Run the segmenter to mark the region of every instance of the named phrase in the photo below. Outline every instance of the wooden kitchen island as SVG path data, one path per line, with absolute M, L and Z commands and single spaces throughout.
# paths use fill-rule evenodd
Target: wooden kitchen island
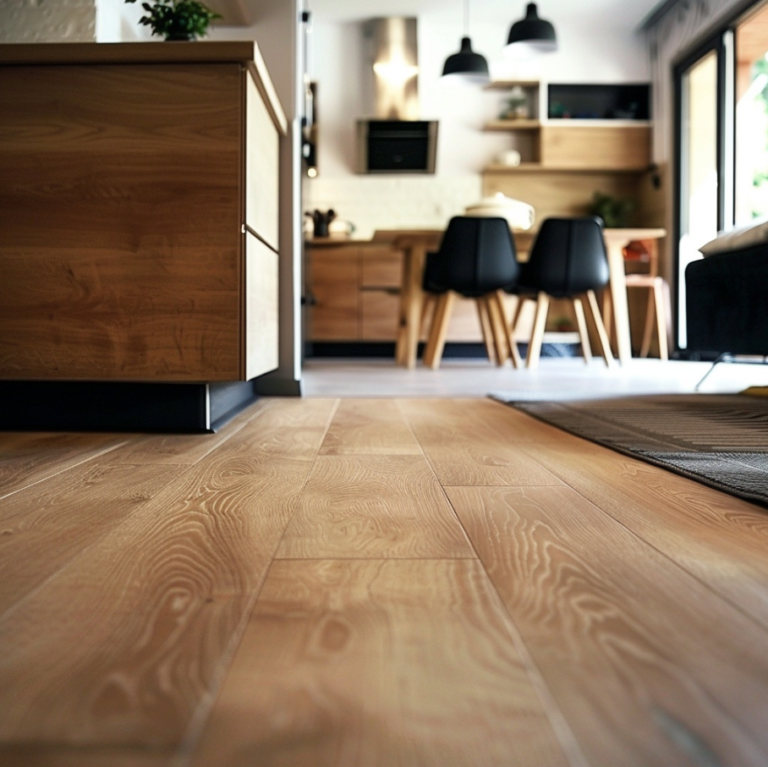
M 0 392 L 0 428 L 111 428 L 205 430 L 254 397 L 253 379 L 277 367 L 278 331 L 278 152 L 287 124 L 257 45 L 252 42 L 0 45 Z

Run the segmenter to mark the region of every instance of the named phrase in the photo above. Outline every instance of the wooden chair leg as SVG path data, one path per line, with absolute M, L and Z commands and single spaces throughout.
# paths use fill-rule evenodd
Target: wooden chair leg
M 518 369 L 522 367 L 522 363 L 513 330 L 515 322 L 510 323 L 506 313 L 504 298 L 506 294 L 502 291 L 497 291 L 495 297 L 498 304 L 500 314 L 504 333 L 506 337 L 507 345 L 512 362 L 514 368 Z M 517 319 L 519 307 L 522 305 L 523 299 L 517 296 L 517 304 L 515 308 L 515 319 Z
M 667 343 L 669 323 L 665 308 L 664 281 L 660 276 L 654 279 L 653 291 L 654 301 L 656 312 L 656 321 L 658 333 L 659 356 L 663 360 L 669 360 L 668 344 Z
M 492 328 L 487 306 L 483 297 L 475 299 L 475 303 L 478 315 L 483 339 L 488 357 L 491 362 L 496 362 L 496 357 L 492 333 Z
M 504 364 L 510 355 L 509 349 L 507 344 L 506 323 L 506 317 L 503 306 L 496 292 L 484 297 L 484 299 L 491 324 L 494 346 L 496 351 L 497 363 L 500 366 Z
M 606 366 L 610 368 L 614 365 L 614 359 L 611 352 L 608 335 L 600 313 L 596 297 L 594 291 L 589 290 L 587 294 L 588 303 L 593 319 Z
M 582 349 L 583 356 L 586 364 L 590 362 L 592 358 L 591 346 L 590 344 L 582 300 L 578 297 L 571 298 L 577 323 Z
M 439 296 L 432 325 L 424 354 L 424 362 L 428 367 L 435 369 L 439 367 L 443 352 L 450 314 L 455 296 L 450 290 Z
M 651 340 L 655 318 L 655 308 L 656 298 L 654 289 L 650 288 L 647 292 L 647 301 L 646 316 L 644 326 L 642 344 L 638 355 L 643 358 L 649 356 Z
M 615 339 L 615 336 L 613 320 L 613 304 L 610 289 L 607 288 L 602 291 L 602 319 L 608 334 L 609 339 L 612 343 Z
M 539 292 L 537 298 L 537 304 L 532 335 L 529 343 L 526 364 L 529 369 L 537 369 L 539 361 L 550 300 L 548 295 L 543 292 Z
M 433 320 L 437 302 L 437 295 L 425 292 L 423 300 L 419 329 L 419 338 L 420 338 L 428 334 L 431 323 L 427 322 L 431 309 L 432 318 Z
M 663 278 L 659 277 L 661 284 L 666 322 L 665 330 L 668 350 L 674 348 L 674 344 L 672 324 L 672 309 L 669 283 Z

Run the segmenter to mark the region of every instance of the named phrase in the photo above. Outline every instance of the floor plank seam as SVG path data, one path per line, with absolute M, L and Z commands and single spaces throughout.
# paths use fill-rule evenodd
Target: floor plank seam
M 400 406 L 400 400 L 397 400 L 398 408 L 402 414 L 405 421 L 412 433 L 437 484 L 443 497 L 448 504 L 457 522 L 460 527 L 467 542 L 475 554 L 474 559 L 480 560 L 478 554 L 468 534 L 446 492 L 445 487 L 438 477 L 436 470 L 427 452 L 418 437 L 409 418 L 402 410 Z
M 4 620 L 55 579 L 64 573 L 95 546 L 101 543 L 104 539 L 113 534 L 127 523 L 148 504 L 155 502 L 162 493 L 158 493 L 158 495 L 148 498 L 140 503 L 117 524 L 113 527 L 108 528 L 98 537 L 86 546 L 59 568 L 52 573 L 14 603 L 0 613 L 0 622 Z M 174 480 L 174 482 L 179 480 L 192 470 L 192 466 L 188 466 Z
M 112 451 L 124 446 L 130 441 L 126 440 L 115 445 L 107 448 L 74 464 L 65 467 L 54 473 L 41 478 L 36 481 L 8 493 L 4 495 L 0 496 L 0 502 L 16 494 L 61 475 L 72 469 L 76 468 L 105 455 Z
M 192 763 L 198 746 L 201 741 L 214 706 L 234 660 L 264 585 L 268 578 L 287 529 L 301 501 L 302 494 L 311 475 L 324 442 L 339 406 L 340 400 L 336 399 L 329 415 L 321 438 L 318 442 L 317 450 L 306 472 L 302 486 L 296 497 L 293 507 L 288 515 L 282 532 L 273 550 L 270 560 L 258 585 L 254 590 L 253 598 L 245 608 L 240 622 L 234 631 L 226 650 L 219 659 L 211 686 L 198 704 L 181 739 L 176 752 L 169 763 L 168 767 L 189 767 Z
M 402 405 L 403 400 L 398 398 L 394 400 L 398 411 L 408 428 L 410 433 L 418 447 L 421 454 L 429 464 L 429 459 L 424 449 L 415 432 L 412 424 L 406 413 L 403 412 Z
M 593 767 L 585 755 L 577 739 L 556 699 L 534 659 L 503 598 L 486 568 L 482 558 L 478 557 L 479 563 L 498 602 L 500 613 L 503 617 L 511 640 L 524 666 L 528 678 L 537 694 L 558 741 L 571 767 Z
M 455 508 L 446 494 L 446 498 L 463 529 L 481 567 L 490 588 L 498 601 L 499 612 L 504 617 L 508 632 L 526 670 L 526 674 L 540 699 L 543 708 L 567 759 L 572 767 L 591 767 L 566 719 L 529 650 L 522 635 L 516 625 L 514 619 L 490 575 L 471 538 L 465 528 Z
M 677 569 L 703 586 L 719 600 L 727 604 L 746 617 L 764 631 L 768 631 L 768 618 L 764 620 L 748 611 L 744 607 L 703 579 L 695 572 L 687 568 L 653 543 L 645 538 L 641 533 L 634 530 L 579 489 L 569 484 L 566 478 L 555 468 L 544 467 L 556 476 L 570 489 L 613 521 L 619 525 L 637 540 L 674 565 Z M 630 456 L 623 456 L 629 461 L 642 466 L 648 466 L 641 461 Z M 601 445 L 596 445 L 597 448 L 615 454 L 624 455 Z M 764 509 L 758 506 L 754 506 L 756 511 L 763 513 Z M 695 480 L 688 480 L 695 484 Z M 721 492 L 713 489 L 712 492 Z M 589 445 L 595 445 L 591 441 Z M 662 467 L 659 471 L 665 471 Z M 729 497 L 722 493 L 724 497 Z
M 714 597 L 735 609 L 762 630 L 768 633 L 768 617 L 764 620 L 748 611 L 744 607 L 703 579 L 696 573 L 688 569 L 681 563 L 647 539 L 640 533 L 636 531 L 577 489 L 567 485 L 582 498 L 619 525 L 637 540 L 655 552 L 673 565 L 686 576 L 693 579 L 708 590 Z M 755 506 L 756 510 L 763 512 L 763 508 Z

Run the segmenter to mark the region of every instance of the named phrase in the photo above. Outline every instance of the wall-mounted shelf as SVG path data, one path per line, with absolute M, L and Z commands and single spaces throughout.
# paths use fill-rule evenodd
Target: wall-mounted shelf
M 584 174 L 593 171 L 596 173 L 623 173 L 634 174 L 638 173 L 638 168 L 587 168 L 559 165 L 546 165 L 536 162 L 522 162 L 517 166 L 505 165 L 497 163 L 492 163 L 485 166 L 482 170 L 483 173 L 494 174 L 514 174 L 537 173 L 563 173 Z
M 502 91 L 509 90 L 517 85 L 525 89 L 528 88 L 534 88 L 538 90 L 540 86 L 540 81 L 534 80 L 514 79 L 516 80 L 499 80 L 491 82 L 484 86 L 484 90 L 500 90 Z
M 506 131 L 529 130 L 539 130 L 541 126 L 540 120 L 519 118 L 517 119 L 499 119 L 490 121 L 483 126 L 483 131 Z

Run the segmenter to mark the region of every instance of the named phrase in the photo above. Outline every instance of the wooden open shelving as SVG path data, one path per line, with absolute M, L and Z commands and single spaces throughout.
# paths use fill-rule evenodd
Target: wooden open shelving
M 483 131 L 507 131 L 530 130 L 539 130 L 541 126 L 541 122 L 536 119 L 529 119 L 520 118 L 516 119 L 498 119 L 490 121 L 483 126 Z

